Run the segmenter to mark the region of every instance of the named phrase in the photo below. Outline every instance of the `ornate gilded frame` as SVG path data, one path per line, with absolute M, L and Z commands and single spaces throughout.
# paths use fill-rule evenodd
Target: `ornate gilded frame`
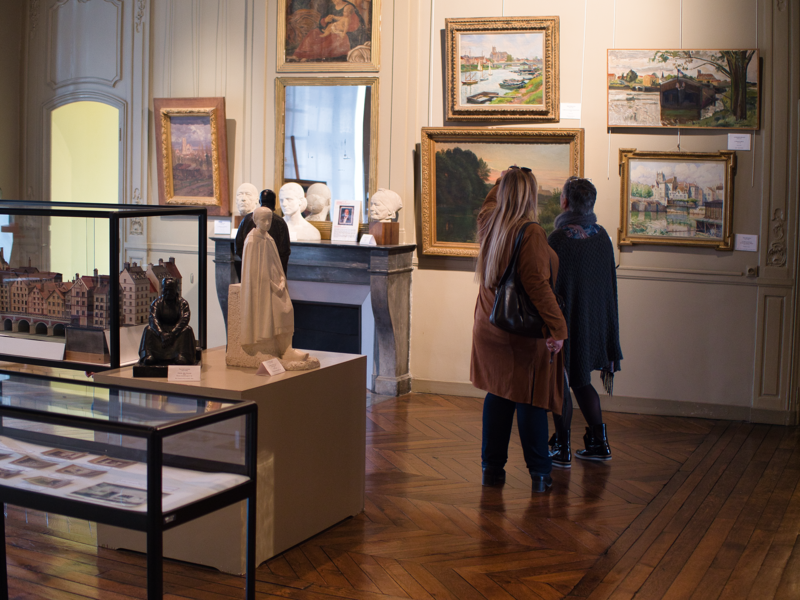
M 570 175 L 583 176 L 584 160 L 584 129 L 559 129 L 553 128 L 541 129 L 505 128 L 477 129 L 455 128 L 423 128 L 421 139 L 421 234 L 423 255 L 432 255 L 466 257 L 477 257 L 479 247 L 478 243 L 456 243 L 437 240 L 436 231 L 436 144 L 442 142 L 475 142 L 479 143 L 492 142 L 527 143 L 532 144 L 568 144 L 570 148 Z
M 734 177 L 736 172 L 736 155 L 734 151 L 702 152 L 662 152 L 640 151 L 633 149 L 619 149 L 619 170 L 622 181 L 620 186 L 621 218 L 618 240 L 619 247 L 637 244 L 666 245 L 692 247 L 708 247 L 720 250 L 733 250 L 732 226 L 733 210 Z M 647 235 L 630 231 L 631 219 L 631 180 L 630 176 L 632 160 L 685 163 L 686 162 L 719 162 L 724 164 L 724 196 L 722 210 L 722 228 L 721 237 L 717 238 L 689 236 Z M 670 210 L 665 207 L 665 219 Z M 706 220 L 704 216 L 694 220 Z
M 350 51 L 355 58 L 356 54 L 364 62 L 327 62 L 323 61 L 313 62 L 288 62 L 286 54 L 286 41 L 290 28 L 287 24 L 287 8 L 290 0 L 278 0 L 277 29 L 277 72 L 376 72 L 380 70 L 380 44 L 381 0 L 372 0 L 371 38 L 368 50 L 360 46 Z M 369 52 L 369 60 L 365 60 L 365 52 Z
M 520 120 L 532 122 L 559 122 L 559 98 L 560 91 L 559 68 L 559 16 L 551 17 L 511 17 L 446 19 L 446 115 L 448 121 L 501 121 Z M 519 105 L 507 104 L 493 105 L 489 104 L 459 105 L 459 89 L 461 70 L 460 62 L 461 52 L 460 38 L 461 34 L 533 33 L 544 33 L 543 64 L 543 105 Z
M 225 99 L 219 98 L 157 98 L 153 100 L 156 141 L 158 145 L 157 159 L 159 205 L 188 205 L 206 207 L 209 215 L 229 215 L 229 195 Z M 214 197 L 175 196 L 173 184 L 171 118 L 177 116 L 209 116 L 211 129 L 211 154 Z
M 368 190 L 370 198 L 377 190 L 378 138 L 379 116 L 379 77 L 277 77 L 275 81 L 276 90 L 275 109 L 275 128 L 276 132 L 275 149 L 275 172 L 274 183 L 276 192 L 284 183 L 285 129 L 285 118 L 286 100 L 285 89 L 289 86 L 371 86 L 370 121 L 370 147 L 369 180 Z

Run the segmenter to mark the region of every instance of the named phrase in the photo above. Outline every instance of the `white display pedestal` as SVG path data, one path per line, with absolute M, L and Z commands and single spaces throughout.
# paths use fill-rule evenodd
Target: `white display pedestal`
M 96 382 L 169 393 L 183 393 L 215 399 L 254 400 L 258 403 L 258 459 L 256 565 L 261 563 L 349 517 L 360 513 L 364 506 L 366 405 L 366 356 L 313 351 L 322 367 L 311 371 L 289 372 L 273 377 L 255 376 L 255 370 L 225 366 L 225 348 L 221 347 L 203 352 L 201 382 L 169 383 L 164 379 L 133 378 L 131 367 L 95 374 Z M 168 531 L 164 538 L 164 557 L 215 567 L 227 573 L 242 574 L 245 570 L 245 506 L 243 502 Z M 146 552 L 145 537 L 136 532 L 99 524 L 97 531 L 98 546 Z

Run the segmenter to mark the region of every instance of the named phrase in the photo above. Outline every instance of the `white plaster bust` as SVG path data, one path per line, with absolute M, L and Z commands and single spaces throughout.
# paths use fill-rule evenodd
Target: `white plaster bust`
M 274 240 L 268 233 L 274 213 L 267 207 L 257 207 L 253 214 L 255 227 L 246 238 L 243 251 L 241 284 L 231 285 L 229 291 L 229 309 L 233 309 L 229 317 L 229 335 L 226 363 L 233 366 L 258 366 L 263 360 L 278 357 L 286 370 L 303 370 L 319 366 L 319 362 L 307 353 L 298 351 L 291 347 L 294 328 L 294 313 L 279 255 Z
M 304 195 L 302 187 L 298 184 L 294 182 L 284 184 L 280 189 L 279 194 L 279 200 L 281 207 L 290 235 L 290 240 L 295 241 L 317 241 L 321 240 L 321 235 L 319 231 L 302 217 L 302 212 L 307 208 L 307 201 Z
M 252 183 L 243 183 L 238 187 L 236 194 L 236 205 L 238 213 L 243 217 L 255 210 L 258 205 L 259 194 L 257 189 Z
M 369 216 L 372 221 L 390 222 L 396 217 L 397 213 L 403 206 L 401 197 L 394 191 L 382 188 L 379 188 L 369 201 Z
M 308 205 L 307 207 L 310 213 L 306 220 L 309 221 L 327 221 L 329 217 L 332 193 L 329 187 L 323 183 L 315 183 L 310 186 L 306 195 Z

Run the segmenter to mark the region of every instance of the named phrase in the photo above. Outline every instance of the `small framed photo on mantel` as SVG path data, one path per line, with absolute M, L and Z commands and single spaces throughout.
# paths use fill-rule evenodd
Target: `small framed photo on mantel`
M 334 206 L 332 226 L 331 241 L 357 242 L 358 238 L 358 234 L 360 221 L 360 204 L 353 201 L 336 200 Z

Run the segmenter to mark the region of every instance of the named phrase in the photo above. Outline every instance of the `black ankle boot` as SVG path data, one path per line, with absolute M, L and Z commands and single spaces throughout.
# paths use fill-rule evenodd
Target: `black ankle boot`
M 549 442 L 551 449 L 549 452 L 553 465 L 562 468 L 571 468 L 571 462 L 570 431 L 568 430 L 562 435 L 558 432 L 554 433 Z
M 607 438 L 606 424 L 595 425 L 587 428 L 584 436 L 585 450 L 578 450 L 575 457 L 586 460 L 606 461 L 612 458 Z
M 502 467 L 494 467 L 488 466 L 482 468 L 482 486 L 493 487 L 498 487 L 504 485 L 506 473 Z

